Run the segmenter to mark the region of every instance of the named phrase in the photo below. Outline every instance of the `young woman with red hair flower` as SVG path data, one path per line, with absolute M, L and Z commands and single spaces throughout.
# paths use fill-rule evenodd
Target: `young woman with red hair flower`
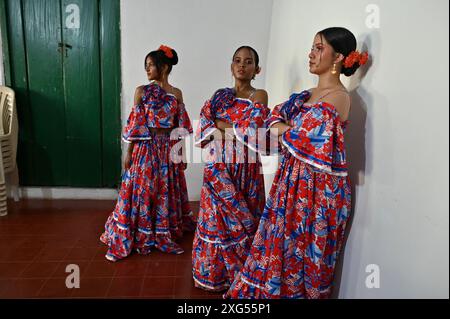
M 124 163 L 124 171 L 118 200 L 115 208 L 107 220 L 101 241 L 109 246 L 106 257 L 109 261 L 116 261 L 126 257 L 134 251 L 143 254 L 148 254 L 154 249 L 173 254 L 180 254 L 184 251 L 175 241 L 181 237 L 184 229 L 194 230 L 195 224 L 189 204 L 184 170 L 187 164 L 177 161 L 171 156 L 171 150 L 180 139 L 193 132 L 190 120 L 184 105 L 181 91 L 169 84 L 168 78 L 173 66 L 178 63 L 177 52 L 166 46 L 162 46 L 157 50 L 150 52 L 145 59 L 145 68 L 150 84 L 136 88 L 134 105 L 122 134 L 123 140 L 129 144 Z
M 340 80 L 340 73 L 350 77 L 367 59 L 367 55 L 356 52 L 356 40 L 353 34 L 345 28 L 328 28 L 318 33 L 315 37 L 309 57 L 309 71 L 318 76 L 318 86 L 291 96 L 289 100 L 275 107 L 267 121 L 273 137 L 280 140 L 282 145 L 281 160 L 249 255 L 242 269 L 235 279 L 226 295 L 230 298 L 328 298 L 331 293 L 335 267 L 344 239 L 344 232 L 351 208 L 351 188 L 348 176 L 344 140 L 344 131 L 350 111 L 350 96 Z

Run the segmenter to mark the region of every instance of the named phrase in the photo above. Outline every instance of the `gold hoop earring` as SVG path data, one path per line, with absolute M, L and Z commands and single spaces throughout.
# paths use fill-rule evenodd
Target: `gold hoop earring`
M 333 66 L 333 68 L 331 72 L 333 75 L 337 74 L 336 65 L 336 63 L 334 63 Z

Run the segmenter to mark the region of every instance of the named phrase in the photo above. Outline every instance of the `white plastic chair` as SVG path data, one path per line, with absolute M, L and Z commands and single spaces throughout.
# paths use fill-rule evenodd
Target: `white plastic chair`
M 18 135 L 18 122 L 15 101 L 15 94 L 13 90 L 7 87 L 0 86 L 0 168 L 0 216 L 7 216 L 7 199 L 5 175 L 10 173 L 14 173 L 13 179 L 14 179 L 13 192 L 15 201 L 19 200 L 18 191 L 18 172 L 16 162 Z

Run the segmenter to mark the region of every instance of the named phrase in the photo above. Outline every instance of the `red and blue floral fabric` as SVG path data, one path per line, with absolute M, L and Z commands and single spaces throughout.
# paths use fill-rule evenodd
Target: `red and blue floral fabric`
M 345 125 L 332 105 L 324 102 L 305 104 L 311 95 L 310 91 L 305 91 L 292 95 L 290 99 L 273 110 L 267 122 L 267 128 L 280 121 L 293 126 L 282 135 L 281 161 L 246 262 L 227 292 L 226 297 L 237 298 L 275 299 L 280 298 L 328 298 L 331 293 L 335 267 L 344 239 L 344 233 L 351 207 L 351 188 L 347 173 L 344 139 L 344 129 Z
M 223 139 L 215 124 L 215 120 L 221 120 L 233 125 L 235 129 L 243 131 L 252 123 L 259 123 L 263 125 L 270 111 L 266 106 L 246 99 L 236 98 L 232 89 L 222 89 L 215 93 L 213 97 L 205 103 L 201 111 L 200 122 L 196 135 L 197 145 L 202 146 L 206 156 L 198 222 L 195 234 L 192 254 L 194 286 L 207 290 L 216 291 L 227 289 L 244 263 L 254 237 L 265 203 L 264 182 L 261 163 L 258 154 L 249 149 L 247 145 L 229 134 Z M 249 121 L 248 117 L 250 113 L 259 114 Z M 214 140 L 210 141 L 212 135 Z
M 105 231 L 99 239 L 109 247 L 106 255 L 107 259 L 114 261 L 127 257 L 133 250 L 141 254 L 147 254 L 155 248 L 168 253 L 180 254 L 184 251 L 175 241 L 181 237 L 185 229 L 195 230 L 195 222 L 188 201 L 188 194 L 184 171 L 185 163 L 172 160 L 171 152 L 179 143 L 183 143 L 178 139 L 193 132 L 190 120 L 184 105 L 178 102 L 174 95 L 169 94 L 156 83 L 151 83 L 144 87 L 144 93 L 141 102 L 135 105 L 130 114 L 122 135 L 124 141 L 133 143 L 132 159 L 130 168 L 124 171 L 118 200 L 115 208 L 108 218 L 105 227 Z M 158 133 L 154 130 L 160 128 L 173 129 L 172 133 Z

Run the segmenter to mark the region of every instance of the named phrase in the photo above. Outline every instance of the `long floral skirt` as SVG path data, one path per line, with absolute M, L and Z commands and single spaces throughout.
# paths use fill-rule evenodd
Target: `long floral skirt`
M 247 260 L 241 271 L 236 277 L 225 297 L 234 298 L 274 299 L 279 298 L 326 298 L 330 297 L 336 262 L 343 243 L 345 227 L 349 217 L 351 202 L 351 189 L 348 177 L 331 175 L 319 171 L 299 160 L 285 151 L 278 170 Z
M 134 142 L 131 167 L 124 172 L 118 200 L 114 210 L 106 221 L 105 231 L 99 239 L 109 247 L 105 258 L 114 261 L 127 257 L 133 250 L 141 254 L 148 254 L 153 247 L 164 252 L 178 254 L 183 253 L 183 249 L 174 241 L 182 237 L 184 230 L 195 230 L 195 222 L 189 204 L 185 177 L 184 173 L 185 163 L 175 164 L 170 159 L 170 151 L 175 142 L 171 141 L 168 134 L 154 134 L 151 140 Z
M 261 162 L 256 155 L 254 163 L 248 163 L 248 150 L 245 146 L 243 161 L 227 163 L 224 161 L 219 163 L 215 162 L 205 164 L 199 215 L 193 245 L 192 258 L 194 283 L 196 287 L 211 291 L 221 291 L 228 288 L 235 276 L 243 265 L 247 256 L 265 204 L 265 193 Z

